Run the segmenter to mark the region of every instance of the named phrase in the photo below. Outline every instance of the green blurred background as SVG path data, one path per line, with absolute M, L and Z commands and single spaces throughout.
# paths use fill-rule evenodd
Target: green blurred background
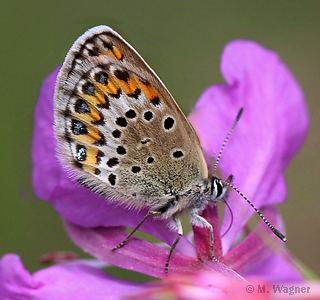
M 320 275 L 319 245 L 320 221 L 319 214 L 320 174 L 319 152 L 320 104 L 320 1 L 125 1 L 82 1 L 2 1 L 0 13 L 1 46 L 0 65 L 1 145 L 0 149 L 1 169 L 0 223 L 1 229 L 0 255 L 10 252 L 19 254 L 31 272 L 41 268 L 38 259 L 42 254 L 55 250 L 70 250 L 84 255 L 69 239 L 65 233 L 59 216 L 48 203 L 39 200 L 34 196 L 31 185 L 31 174 L 30 147 L 33 124 L 33 111 L 41 83 L 49 72 L 63 61 L 65 54 L 78 36 L 94 25 L 106 24 L 113 28 L 132 44 L 159 75 L 184 111 L 187 114 L 203 90 L 208 86 L 222 81 L 219 67 L 221 51 L 228 41 L 238 38 L 252 39 L 278 52 L 297 78 L 305 93 L 310 110 L 311 128 L 308 138 L 303 148 L 290 165 L 286 174 L 289 192 L 288 200 L 280 207 L 287 227 L 288 247 L 291 252 Z

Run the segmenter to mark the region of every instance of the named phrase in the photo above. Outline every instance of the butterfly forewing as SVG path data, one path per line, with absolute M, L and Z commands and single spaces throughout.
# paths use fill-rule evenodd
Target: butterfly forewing
M 150 206 L 156 201 L 160 201 L 168 194 L 183 194 L 201 180 L 208 177 L 208 172 L 198 139 L 192 127 L 170 94 L 157 76 L 133 48 L 108 26 L 99 26 L 89 30 L 74 43 L 67 56 L 57 80 L 55 96 L 55 132 L 59 142 L 60 159 L 70 169 L 74 171 L 82 184 L 108 197 L 123 201 L 137 207 Z

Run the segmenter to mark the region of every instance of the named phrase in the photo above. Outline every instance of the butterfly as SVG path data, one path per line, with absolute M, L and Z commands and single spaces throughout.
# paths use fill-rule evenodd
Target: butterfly
M 55 120 L 54 130 L 58 143 L 58 157 L 80 184 L 113 201 L 124 204 L 130 209 L 148 209 L 148 213 L 126 239 L 112 250 L 122 247 L 149 216 L 162 219 L 171 219 L 178 234 L 170 250 L 165 268 L 168 273 L 169 262 L 173 251 L 183 233 L 179 214 L 187 212 L 193 225 L 210 228 L 211 253 L 213 260 L 213 226 L 200 215 L 207 206 L 225 200 L 228 188 L 232 186 L 230 178 L 225 181 L 209 172 L 197 134 L 161 80 L 136 51 L 117 33 L 108 26 L 98 26 L 90 29 L 77 39 L 69 51 L 57 79 L 54 98 Z M 265 220 L 270 228 L 279 236 L 278 231 Z M 240 119 L 241 109 L 235 123 Z

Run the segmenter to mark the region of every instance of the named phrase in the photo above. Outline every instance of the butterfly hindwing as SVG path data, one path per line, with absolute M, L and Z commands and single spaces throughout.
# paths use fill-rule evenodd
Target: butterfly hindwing
M 75 172 L 82 184 L 110 198 L 121 200 L 137 207 L 150 206 L 171 191 L 182 194 L 203 178 L 209 176 L 198 138 L 191 125 L 161 81 L 135 50 L 113 30 L 106 26 L 99 26 L 89 30 L 76 41 L 68 53 L 57 80 L 55 99 L 55 132 L 59 142 L 60 159 Z

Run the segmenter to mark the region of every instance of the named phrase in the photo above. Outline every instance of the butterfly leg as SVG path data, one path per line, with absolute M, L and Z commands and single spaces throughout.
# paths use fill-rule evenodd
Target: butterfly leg
M 208 228 L 210 231 L 210 249 L 212 260 L 219 262 L 219 260 L 214 256 L 213 245 L 213 228 L 211 224 L 205 219 L 199 215 L 195 213 L 191 213 L 191 221 L 192 219 L 194 224 L 199 226 Z
M 112 249 L 112 251 L 114 251 L 120 248 L 125 244 L 127 243 L 127 242 L 131 237 L 141 226 L 149 216 L 154 215 L 156 215 L 160 213 L 158 212 L 149 211 L 139 223 L 131 232 L 127 237 L 126 239 L 122 241 L 122 242 Z
M 183 234 L 183 230 L 181 222 L 177 215 L 173 215 L 173 220 L 176 226 L 178 231 L 178 235 L 174 241 L 170 249 L 169 256 L 168 256 L 165 268 L 165 272 L 167 275 L 168 271 L 169 264 L 173 251 L 178 243 L 180 239 Z

